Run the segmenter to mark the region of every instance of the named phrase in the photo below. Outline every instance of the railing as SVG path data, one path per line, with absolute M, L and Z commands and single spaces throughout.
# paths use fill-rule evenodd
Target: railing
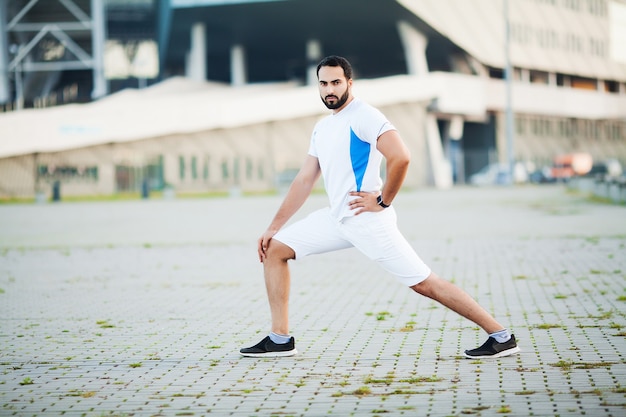
M 568 183 L 568 188 L 578 191 L 603 200 L 622 205 L 626 205 L 626 176 L 614 177 L 599 175 L 594 177 L 576 177 L 571 179 Z

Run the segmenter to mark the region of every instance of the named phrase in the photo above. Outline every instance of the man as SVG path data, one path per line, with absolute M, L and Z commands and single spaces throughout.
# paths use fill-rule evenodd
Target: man
M 258 240 L 258 256 L 263 265 L 272 323 L 271 333 L 255 346 L 240 349 L 242 355 L 252 357 L 268 357 L 291 356 L 297 353 L 294 338 L 289 335 L 288 308 L 290 285 L 289 260 L 300 259 L 309 255 L 355 247 L 417 293 L 435 300 L 477 324 L 489 334 L 488 340 L 478 348 L 465 351 L 465 355 L 472 358 L 492 358 L 506 356 L 519 352 L 514 335 L 510 333 L 462 289 L 434 274 L 419 257 L 397 228 L 395 210 L 391 205 L 405 178 L 410 158 L 409 152 L 397 131 L 382 113 L 352 95 L 352 68 L 346 58 L 330 56 L 323 59 L 317 67 L 318 85 L 321 99 L 332 113 L 317 123 L 312 134 L 308 154 L 270 225 Z M 287 227 L 282 228 L 303 204 L 310 194 L 322 174 L 330 205 Z M 386 159 L 386 180 L 384 184 L 380 176 L 382 158 Z

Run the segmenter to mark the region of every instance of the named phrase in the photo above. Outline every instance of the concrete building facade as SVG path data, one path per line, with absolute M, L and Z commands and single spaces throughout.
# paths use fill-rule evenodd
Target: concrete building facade
M 563 152 L 586 151 L 596 159 L 617 158 L 626 166 L 626 12 L 623 0 L 371 0 L 212 1 L 208 0 L 159 0 L 154 3 L 161 84 L 131 93 L 126 91 L 77 107 L 30 110 L 0 114 L 0 196 L 28 196 L 58 180 L 67 194 L 102 194 L 138 190 L 146 180 L 153 190 L 171 186 L 184 193 L 238 188 L 253 191 L 269 190 L 286 180 L 304 158 L 312 125 L 325 111 L 316 98 L 314 65 L 326 54 L 344 55 L 355 65 L 356 92 L 386 113 L 410 145 L 414 159 L 406 186 L 446 186 L 467 181 L 468 177 L 490 163 L 519 161 L 541 167 Z

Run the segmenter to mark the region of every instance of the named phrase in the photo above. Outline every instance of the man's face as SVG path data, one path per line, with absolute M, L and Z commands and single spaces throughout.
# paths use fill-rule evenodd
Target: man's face
M 324 66 L 320 68 L 318 75 L 318 85 L 320 93 L 320 97 L 328 109 L 334 110 L 341 109 L 346 103 L 350 96 L 350 91 L 352 80 L 347 80 L 341 66 Z

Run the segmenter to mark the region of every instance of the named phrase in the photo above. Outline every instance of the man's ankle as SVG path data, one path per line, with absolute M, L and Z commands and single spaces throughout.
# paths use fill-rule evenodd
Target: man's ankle
M 289 342 L 291 338 L 291 336 L 287 334 L 287 335 L 277 333 L 273 332 L 270 332 L 269 336 L 272 341 L 273 342 L 277 344 L 285 344 Z

